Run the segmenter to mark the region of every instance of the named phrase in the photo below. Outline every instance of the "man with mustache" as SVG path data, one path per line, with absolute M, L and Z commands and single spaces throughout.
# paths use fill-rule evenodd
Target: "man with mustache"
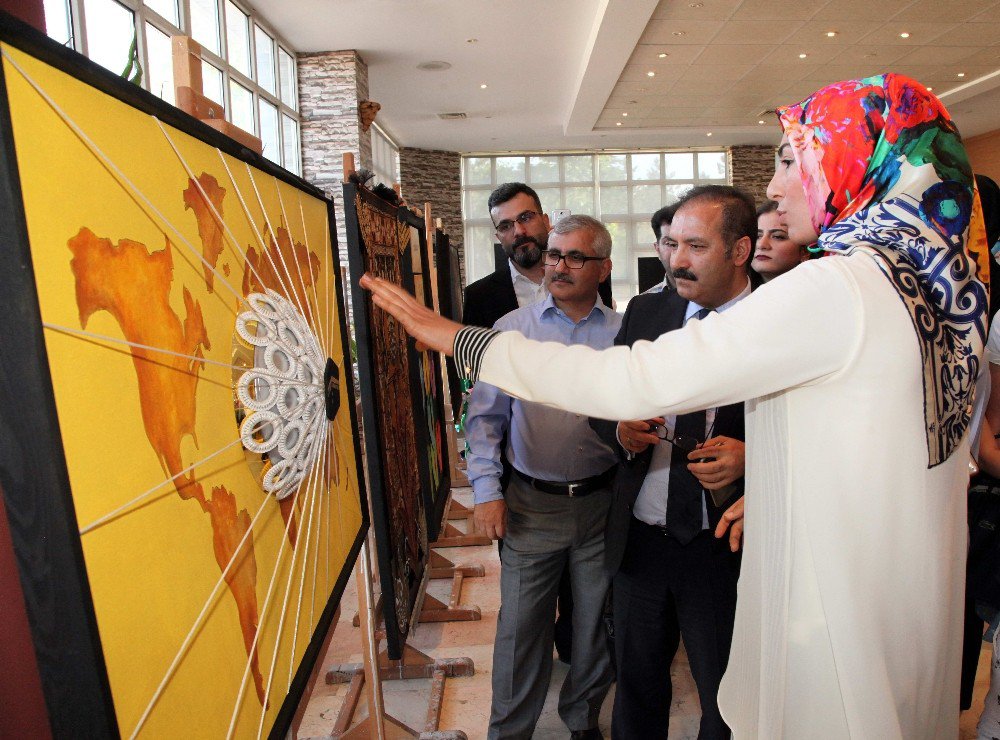
M 467 417 L 468 471 L 476 503 L 476 521 L 491 538 L 505 538 L 501 558 L 501 610 L 498 618 L 492 678 L 493 698 L 488 738 L 530 738 L 544 703 L 552 669 L 553 621 L 561 575 L 568 567 L 574 594 L 572 662 L 560 693 L 559 713 L 574 738 L 590 740 L 602 737 L 597 725 L 600 708 L 612 682 L 612 671 L 601 614 L 610 577 L 604 566 L 604 533 L 616 463 L 615 452 L 589 427 L 587 417 L 517 400 L 481 381 L 472 390 Z M 558 222 L 550 233 L 544 259 L 548 298 L 508 314 L 494 324 L 500 330 L 515 330 L 535 339 L 600 348 L 610 348 L 622 318 L 599 300 L 598 286 L 611 272 L 611 238 L 606 228 L 590 216 L 572 215 Z M 501 453 L 504 448 L 513 472 L 505 491 L 501 491 Z
M 742 403 L 681 416 L 621 422 L 593 420 L 591 425 L 618 451 L 620 462 L 606 534 L 607 565 L 613 576 L 613 602 L 618 679 L 612 725 L 613 738 L 666 737 L 671 699 L 670 665 L 682 636 L 699 694 L 702 711 L 699 739 L 731 737 L 717 707 L 718 688 L 728 660 L 732 638 L 740 560 L 738 533 L 731 541 L 714 537 L 727 506 L 742 512 L 744 412 Z M 669 229 L 669 267 L 677 289 L 639 295 L 630 302 L 615 343 L 630 346 L 638 340 L 652 340 L 714 311 L 724 311 L 751 293 L 748 269 L 757 230 L 755 208 L 751 197 L 729 186 L 704 186 L 689 190 L 674 207 Z M 715 505 L 712 492 L 722 491 L 729 497 Z

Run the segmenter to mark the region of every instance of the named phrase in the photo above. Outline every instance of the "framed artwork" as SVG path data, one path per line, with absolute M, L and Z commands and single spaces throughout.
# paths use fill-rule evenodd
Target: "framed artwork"
M 437 268 L 438 294 L 441 314 L 447 318 L 461 323 L 463 312 L 463 290 L 461 278 L 460 256 L 456 247 L 451 244 L 449 237 L 442 229 L 436 229 L 434 233 L 434 252 Z M 462 399 L 461 380 L 451 358 L 445 358 L 450 401 L 453 415 L 457 419 L 461 413 Z
M 424 492 L 428 537 L 433 542 L 438 536 L 451 486 L 450 469 L 444 401 L 443 358 L 439 352 L 425 351 L 416 354 L 420 379 L 418 418 L 418 447 L 421 455 L 425 458 L 429 480 Z M 435 309 L 433 292 L 437 287 L 437 272 L 432 251 L 433 245 L 427 242 L 424 220 L 408 209 L 401 209 L 400 214 L 409 226 L 412 246 L 415 295 L 429 308 Z
M 356 288 L 352 292 L 369 483 L 388 652 L 390 659 L 399 659 L 413 623 L 412 617 L 423 583 L 429 554 L 425 492 L 429 489 L 428 457 L 422 448 L 422 370 L 419 354 L 400 323 L 372 303 L 369 292 Z M 412 293 L 415 289 L 413 265 L 419 262 L 419 244 L 404 210 L 353 184 L 344 183 L 345 224 L 352 284 L 356 285 L 365 271 L 404 287 Z
M 6 16 L 0 16 L 0 236 L 0 306 L 7 314 L 0 336 L 0 472 L 53 735 L 86 737 L 285 736 L 368 528 L 332 203 L 320 191 L 138 88 Z

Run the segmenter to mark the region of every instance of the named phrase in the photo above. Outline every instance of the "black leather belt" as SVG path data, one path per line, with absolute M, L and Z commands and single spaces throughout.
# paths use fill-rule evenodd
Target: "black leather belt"
M 549 494 L 573 497 L 583 497 L 607 486 L 613 479 L 617 470 L 617 466 L 613 466 L 601 474 L 580 480 L 567 482 L 555 482 L 538 479 L 528 476 L 515 468 L 514 472 L 523 480 L 535 489 Z

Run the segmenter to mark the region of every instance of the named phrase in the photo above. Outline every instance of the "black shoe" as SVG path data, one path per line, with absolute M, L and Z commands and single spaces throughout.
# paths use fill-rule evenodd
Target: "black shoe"
M 571 731 L 570 740 L 605 740 L 603 735 L 598 727 L 594 727 L 583 730 L 579 730 Z

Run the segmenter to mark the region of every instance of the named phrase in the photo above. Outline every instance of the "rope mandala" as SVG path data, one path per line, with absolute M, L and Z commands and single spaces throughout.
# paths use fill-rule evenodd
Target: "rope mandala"
M 261 455 L 265 460 L 265 471 L 261 482 L 265 491 L 280 500 L 294 493 L 311 468 L 328 422 L 323 387 L 326 359 L 307 321 L 290 301 L 273 290 L 267 289 L 265 293 L 252 293 L 247 298 L 247 305 L 252 309 L 237 314 L 236 333 L 253 348 L 253 366 L 239 375 L 236 384 L 236 396 L 245 413 L 239 427 L 241 441 L 247 451 Z

